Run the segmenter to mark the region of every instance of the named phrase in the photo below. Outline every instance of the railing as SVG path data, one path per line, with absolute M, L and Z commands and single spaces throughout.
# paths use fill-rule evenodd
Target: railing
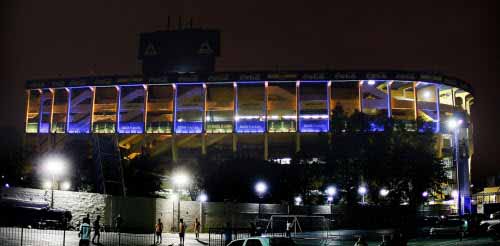
M 16 227 L 0 227 L 0 244 L 3 246 L 22 246 L 26 245 L 49 246 L 55 246 L 78 245 L 79 239 L 77 231 L 55 230 L 32 229 Z M 155 242 L 154 234 L 137 234 L 113 232 L 100 232 L 99 244 L 104 246 L 111 245 L 125 246 L 130 245 L 142 245 L 146 246 L 153 245 Z M 94 235 L 94 231 L 91 234 L 91 240 Z

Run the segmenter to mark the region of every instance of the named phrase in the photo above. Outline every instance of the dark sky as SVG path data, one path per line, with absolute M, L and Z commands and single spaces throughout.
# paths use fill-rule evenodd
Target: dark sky
M 497 14 L 495 1 L 412 1 L 352 1 L 176 1 L 160 0 L 150 1 L 98 0 L 76 1 L 39 1 L 5 0 L 1 3 L 0 80 L 3 86 L 1 93 L 1 126 L 17 126 L 22 130 L 25 107 L 24 80 L 38 78 L 86 76 L 92 71 L 99 75 L 140 73 L 140 67 L 136 61 L 138 33 L 166 29 L 168 15 L 176 25 L 178 16 L 193 17 L 196 26 L 221 29 L 222 33 L 222 56 L 218 60 L 218 70 L 239 70 L 287 68 L 298 69 L 389 69 L 434 70 L 457 76 L 469 82 L 475 89 L 475 104 L 473 111 L 476 154 L 472 172 L 475 177 L 500 171 L 499 140 L 500 136 L 498 83 Z

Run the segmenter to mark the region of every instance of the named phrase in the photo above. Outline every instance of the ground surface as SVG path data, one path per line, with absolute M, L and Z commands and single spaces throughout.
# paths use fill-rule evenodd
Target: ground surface
M 67 232 L 47 230 L 26 229 L 22 230 L 18 228 L 4 228 L 0 228 L 0 245 L 5 246 L 21 246 L 21 233 L 23 239 L 22 246 L 56 246 L 63 245 L 63 237 L 64 239 L 64 245 L 78 245 L 79 238 L 76 231 L 67 231 Z M 429 245 L 436 246 L 481 246 L 500 245 L 500 241 L 494 241 L 488 237 L 483 237 L 475 238 L 469 237 L 461 241 L 457 239 L 450 238 L 436 239 L 413 239 L 408 242 L 408 246 L 425 246 Z M 330 246 L 339 245 L 354 245 L 354 241 L 345 239 L 363 231 L 345 230 L 338 230 L 328 232 L 330 237 L 321 239 L 315 239 L 313 234 L 302 234 L 302 239 L 295 240 L 298 245 L 326 245 Z M 122 233 L 119 238 L 117 233 L 107 232 L 101 235 L 101 240 L 102 245 L 154 245 L 154 238 L 152 234 L 128 234 Z M 194 234 L 186 234 L 185 246 L 202 246 L 208 244 L 209 240 L 209 235 L 205 233 L 200 235 L 200 239 L 196 240 Z M 178 235 L 173 233 L 163 233 L 162 245 L 179 245 Z M 382 239 L 368 241 L 368 245 L 379 245 L 381 240 Z M 344 240 L 331 239 L 341 237 L 345 235 Z

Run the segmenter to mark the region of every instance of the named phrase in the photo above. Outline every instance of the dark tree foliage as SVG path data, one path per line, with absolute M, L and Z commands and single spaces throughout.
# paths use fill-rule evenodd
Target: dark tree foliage
M 330 185 L 335 185 L 339 191 L 336 197 L 336 203 L 355 204 L 361 200 L 356 190 L 361 184 L 365 184 L 369 191 L 367 198 L 371 203 L 398 205 L 405 201 L 414 207 L 421 202 L 421 192 L 426 191 L 440 192 L 440 186 L 444 180 L 444 171 L 440 160 L 436 155 L 434 134 L 429 131 L 420 132 L 410 128 L 408 123 L 389 119 L 384 115 L 370 116 L 357 112 L 348 117 L 340 107 L 334 110 L 332 124 L 332 144 L 323 158 L 315 162 L 307 151 L 294 154 L 291 165 L 281 165 L 260 160 L 236 159 L 219 162 L 206 160 L 200 163 L 199 187 L 205 190 L 214 201 L 232 200 L 237 201 L 258 201 L 253 186 L 259 180 L 265 180 L 269 185 L 269 191 L 264 200 L 273 202 L 292 201 L 294 196 L 301 195 L 307 204 L 325 204 L 325 197 L 318 193 Z M 390 191 L 388 197 L 380 198 L 379 191 L 382 187 Z
M 24 164 L 25 160 L 23 151 L 24 152 L 22 140 L 22 136 L 18 130 L 14 128 L 10 127 L 2 127 L 0 130 L 2 133 L 2 138 L 0 138 L 0 147 L 2 151 L 0 151 L 0 185 L 4 185 L 6 183 L 12 186 L 17 185 L 23 185 L 30 181 L 28 176 L 31 171 L 31 167 Z

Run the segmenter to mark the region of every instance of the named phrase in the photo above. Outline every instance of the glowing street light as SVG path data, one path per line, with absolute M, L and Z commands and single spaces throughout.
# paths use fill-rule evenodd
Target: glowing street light
M 463 122 L 461 119 L 455 119 L 453 118 L 448 120 L 447 125 L 450 130 L 454 130 L 458 128 Z
M 258 211 L 258 218 L 262 217 L 261 216 L 261 200 L 266 192 L 267 192 L 268 187 L 266 183 L 262 181 L 260 181 L 256 183 L 254 188 L 255 188 L 256 193 L 257 193 L 259 198 Z
M 451 192 L 451 196 L 455 199 L 457 199 L 459 197 L 459 193 L 458 190 L 454 190 Z
M 297 206 L 299 206 L 302 202 L 302 198 L 299 196 L 298 196 L 294 198 L 295 204 Z
M 384 188 L 381 188 L 379 192 L 380 196 L 385 197 L 389 194 L 389 190 L 388 190 Z
M 187 174 L 183 173 L 178 173 L 173 176 L 173 181 L 174 185 L 179 186 L 179 187 L 182 186 L 189 184 L 190 180 L 189 176 Z
M 332 197 L 336 195 L 337 191 L 335 187 L 331 186 L 329 186 L 325 191 L 327 195 Z
M 358 192 L 362 197 L 362 204 L 365 204 L 365 197 L 367 192 L 367 188 L 365 186 L 361 186 L 358 188 Z
M 180 193 L 182 188 L 190 183 L 190 177 L 185 173 L 174 173 L 172 177 L 172 181 L 175 189 L 176 187 L 178 191 L 177 203 L 178 207 L 177 219 L 177 225 L 179 225 L 180 221 L 180 199 L 181 201 Z
M 56 179 L 56 176 L 59 176 L 63 174 L 65 170 L 66 166 L 66 162 L 61 156 L 53 155 L 54 156 L 49 156 L 43 160 L 43 168 L 46 173 L 51 176 L 51 181 L 50 186 L 45 183 L 44 182 L 44 187 L 50 187 L 51 191 L 51 208 L 53 208 L 54 204 L 54 191 Z
M 429 195 L 430 194 L 426 191 L 424 191 L 423 193 L 422 191 L 422 196 L 423 198 L 427 198 Z
M 54 176 L 58 176 L 64 173 L 65 169 L 65 162 L 62 157 L 56 156 L 51 156 L 47 158 L 46 158 L 43 163 L 44 167 L 44 171 L 48 173 L 49 175 Z
M 71 186 L 70 182 L 66 181 L 67 182 L 63 182 L 61 185 L 61 189 L 64 190 L 68 190 L 72 187 Z
M 205 203 L 208 199 L 208 196 L 205 194 L 203 193 L 199 195 L 198 200 L 203 203 L 204 201 Z
M 261 181 L 257 183 L 256 183 L 255 187 L 255 191 L 256 191 L 260 198 L 262 198 L 262 197 L 266 192 L 268 188 L 266 183 Z

